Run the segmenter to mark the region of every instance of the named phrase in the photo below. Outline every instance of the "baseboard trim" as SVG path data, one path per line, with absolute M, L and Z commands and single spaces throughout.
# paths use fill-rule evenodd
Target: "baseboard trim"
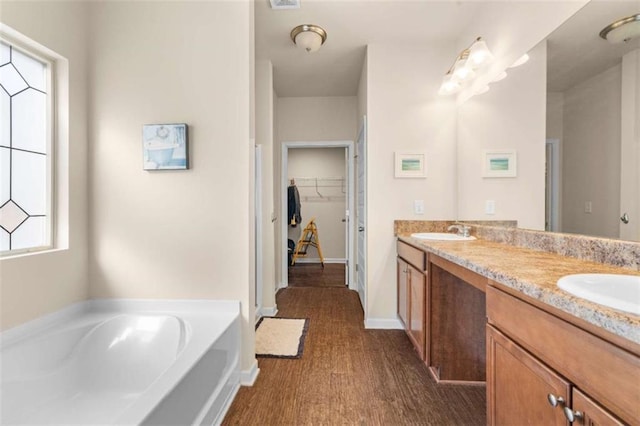
M 255 358 L 252 365 L 248 370 L 242 370 L 240 373 L 240 385 L 245 386 L 252 387 L 255 382 L 259 374 L 260 370 L 258 367 L 258 363 Z
M 404 329 L 402 322 L 398 319 L 369 318 L 364 321 L 365 329 L 397 329 L 401 330 Z
M 276 316 L 276 315 L 278 311 L 277 307 L 262 307 L 256 317 L 256 321 L 263 317 L 271 317 Z

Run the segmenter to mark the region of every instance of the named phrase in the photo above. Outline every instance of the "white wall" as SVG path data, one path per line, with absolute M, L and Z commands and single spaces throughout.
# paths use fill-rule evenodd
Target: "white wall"
M 281 97 L 277 99 L 276 124 L 277 139 L 274 144 L 274 155 L 278 158 L 274 172 L 276 182 L 280 183 L 281 169 L 280 161 L 282 142 L 303 141 L 340 141 L 355 140 L 357 124 L 357 98 L 353 96 L 341 97 Z M 286 221 L 287 212 L 279 212 L 276 229 L 281 230 L 282 220 Z M 278 284 L 283 282 L 281 267 L 276 270 Z M 278 195 L 276 207 L 280 205 L 280 195 L 277 189 Z M 283 245 L 278 245 L 279 253 Z M 286 244 L 285 240 L 279 244 Z
M 68 122 L 69 151 L 59 150 L 57 161 L 70 165 L 67 173 L 66 167 L 58 167 L 57 182 L 64 185 L 68 180 L 68 195 L 59 198 L 59 208 L 68 212 L 68 224 L 57 229 L 64 234 L 68 225 L 68 239 L 62 234 L 61 242 L 67 249 L 0 260 L 0 328 L 5 329 L 62 308 L 69 304 L 86 299 L 88 295 L 87 277 L 88 273 L 87 260 L 88 244 L 87 155 L 87 5 L 79 2 L 3 2 L 1 19 L 3 23 L 68 59 L 69 88 L 58 87 L 59 96 L 68 97 L 68 111 L 60 111 L 60 119 Z
M 488 93 L 474 97 L 460 107 L 458 113 L 458 220 L 517 220 L 520 228 L 544 230 L 545 217 L 545 146 L 546 92 L 546 43 L 542 43 L 529 52 L 531 59 L 520 67 L 511 69 L 507 78 L 492 85 Z M 482 178 L 483 150 L 512 149 L 517 151 L 517 178 Z M 495 201 L 495 215 L 485 214 L 485 203 L 488 199 Z
M 397 219 L 450 219 L 455 216 L 456 134 L 456 107 L 453 99 L 440 97 L 437 93 L 443 73 L 448 67 L 455 51 L 453 44 L 438 43 L 431 46 L 409 46 L 372 44 L 368 46 L 366 90 L 368 122 L 367 175 L 367 253 L 367 320 L 373 322 L 377 320 L 396 321 L 396 243 L 393 232 L 393 221 Z M 394 179 L 394 151 L 426 152 L 428 175 L 427 179 Z M 416 216 L 413 212 L 414 199 L 425 200 L 425 214 Z
M 546 118 L 546 138 L 559 139 L 562 144 L 563 132 L 563 120 L 564 98 L 564 94 L 560 92 L 548 92 L 547 95 Z
M 563 232 L 578 233 L 597 236 L 617 238 L 619 234 L 620 176 L 616 171 L 620 170 L 621 96 L 621 65 L 619 64 L 564 92 L 562 163 L 563 185 L 562 212 Z M 585 202 L 592 202 L 592 213 L 585 213 Z
M 274 111 L 273 68 L 270 61 L 257 61 L 256 66 L 256 144 L 262 145 L 262 175 L 263 179 L 262 186 L 262 251 L 263 257 L 262 268 L 263 292 L 262 307 L 267 308 L 275 308 L 275 290 L 276 286 L 275 277 L 275 235 L 274 228 L 271 218 L 274 213 L 274 200 L 273 161 Z
M 341 192 L 347 189 L 345 148 L 297 148 L 288 150 L 288 179 L 299 177 L 319 177 L 317 189 L 315 181 L 304 179 L 296 179 L 296 185 L 300 194 L 302 223 L 295 228 L 289 227 L 289 237 L 296 243 L 300 237 L 301 230 L 314 216 L 318 229 L 318 235 L 321 247 L 325 260 L 344 262 L 346 257 L 345 236 L 345 212 L 347 205 L 346 193 Z M 316 248 L 309 247 L 307 259 L 317 261 L 319 257 Z M 329 177 L 340 177 L 344 178 L 343 182 L 332 180 L 321 179 Z
M 354 140 L 355 126 L 357 110 L 357 99 L 354 95 L 344 97 L 278 97 L 278 132 L 280 143 L 284 141 L 321 141 Z
M 252 176 L 253 144 L 250 126 L 253 20 L 250 2 L 106 2 L 93 4 L 91 73 L 92 144 L 90 153 L 92 238 L 90 272 L 92 297 L 203 298 L 240 300 L 244 319 L 242 369 L 250 368 L 254 362 L 254 312 L 252 264 L 253 246 Z M 147 123 L 170 123 L 183 122 L 189 124 L 190 171 L 142 171 L 141 126 Z

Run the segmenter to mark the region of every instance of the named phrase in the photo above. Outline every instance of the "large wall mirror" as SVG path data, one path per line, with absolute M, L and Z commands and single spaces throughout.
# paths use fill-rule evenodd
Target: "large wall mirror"
M 640 0 L 628 1 L 592 1 L 574 15 L 547 38 L 547 179 L 546 230 L 640 241 L 640 149 L 638 140 L 640 133 L 640 37 L 622 43 L 612 43 L 600 37 L 601 30 L 614 21 L 640 13 Z

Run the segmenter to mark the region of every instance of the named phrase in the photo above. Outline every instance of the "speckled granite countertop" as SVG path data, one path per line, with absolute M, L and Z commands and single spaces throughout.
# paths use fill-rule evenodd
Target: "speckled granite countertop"
M 401 234 L 398 239 L 448 260 L 558 309 L 635 343 L 640 344 L 640 316 L 599 305 L 574 296 L 558 288 L 556 282 L 562 276 L 580 273 L 610 273 L 640 275 L 640 273 L 595 262 L 581 260 L 556 254 L 529 249 L 483 240 L 450 242 L 421 240 Z

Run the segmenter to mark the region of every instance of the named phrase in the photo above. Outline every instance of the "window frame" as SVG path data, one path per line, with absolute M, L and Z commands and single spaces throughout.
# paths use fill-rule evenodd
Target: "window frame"
M 8 27 L 0 23 L 0 40 L 14 49 L 46 65 L 46 81 L 47 87 L 46 94 L 46 155 L 46 208 L 45 212 L 46 222 L 45 226 L 46 232 L 46 240 L 44 245 L 0 251 L 0 258 L 4 259 L 21 255 L 48 251 L 56 248 L 56 225 L 57 221 L 56 190 L 56 163 L 56 157 L 58 142 L 56 137 L 58 116 L 57 105 L 57 91 L 56 58 L 51 56 L 35 41 L 14 31 L 19 38 L 7 33 Z

